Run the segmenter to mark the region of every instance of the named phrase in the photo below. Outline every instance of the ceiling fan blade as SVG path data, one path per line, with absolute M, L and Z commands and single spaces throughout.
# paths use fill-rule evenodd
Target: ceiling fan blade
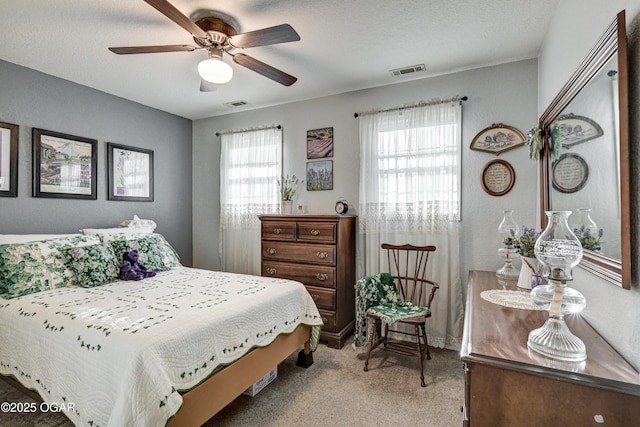
M 288 24 L 280 25 L 263 29 L 240 34 L 232 36 L 229 40 L 230 45 L 237 48 L 246 48 L 269 45 L 296 41 L 300 41 L 300 37 L 296 31 Z
M 217 85 L 214 83 L 209 82 L 201 78 L 200 85 L 200 91 L 203 92 L 212 92 L 217 90 Z
M 165 0 L 143 0 L 153 7 L 194 36 L 201 38 L 207 38 L 207 33 L 193 22 L 186 16 L 167 1 Z
M 256 59 L 244 54 L 239 53 L 232 56 L 234 61 L 238 64 L 258 73 L 285 86 L 289 86 L 296 82 L 297 78 L 281 71 Z
M 120 55 L 133 54 L 156 53 L 170 52 L 187 51 L 192 51 L 196 50 L 196 47 L 187 45 L 160 45 L 158 46 L 141 46 L 119 47 L 113 47 L 107 48 L 112 52 Z

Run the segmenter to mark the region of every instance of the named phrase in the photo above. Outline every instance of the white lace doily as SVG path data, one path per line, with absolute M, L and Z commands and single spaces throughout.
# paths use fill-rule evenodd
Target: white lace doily
M 492 303 L 511 308 L 534 310 L 544 310 L 544 309 L 535 304 L 532 299 L 530 293 L 526 292 L 509 290 L 495 289 L 490 290 L 486 290 L 480 293 L 481 298 Z

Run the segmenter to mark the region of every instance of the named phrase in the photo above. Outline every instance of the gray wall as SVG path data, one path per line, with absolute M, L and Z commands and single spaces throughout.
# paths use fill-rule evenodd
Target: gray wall
M 82 228 L 113 227 L 134 215 L 155 220 L 158 225 L 156 231 L 163 234 L 179 253 L 186 266 L 192 263 L 192 212 L 191 155 L 192 121 L 1 60 L 0 62 L 0 121 L 19 124 L 19 169 L 17 198 L 0 197 L 0 234 L 19 233 L 73 233 Z M 38 198 L 32 197 L 32 144 L 31 132 L 34 127 L 98 140 L 98 189 L 97 200 L 85 200 Z M 155 202 L 106 201 L 106 141 L 154 150 Z
M 640 70 L 638 66 L 640 62 L 640 1 L 609 0 L 605 2 L 598 0 L 561 0 L 555 12 L 539 56 L 539 97 L 538 114 L 542 113 L 571 75 L 619 11 L 625 8 L 628 29 L 630 76 L 630 130 L 632 174 L 632 237 L 633 259 L 632 290 L 625 290 L 604 281 L 578 268 L 574 270 L 574 279 L 572 286 L 581 291 L 587 299 L 587 306 L 581 315 L 624 357 L 636 368 L 640 369 L 640 301 L 640 280 L 638 273 L 640 240 L 638 215 L 640 210 L 637 182 L 640 178 L 640 152 L 638 145 L 640 134 Z
M 497 231 L 504 209 L 515 209 L 515 219 L 521 224 L 536 225 L 537 165 L 528 158 L 528 148 L 524 146 L 499 155 L 513 165 L 516 175 L 515 185 L 511 192 L 501 197 L 493 197 L 483 192 L 480 181 L 481 170 L 486 163 L 497 158 L 492 154 L 472 151 L 467 147 L 478 132 L 494 123 L 502 123 L 513 126 L 525 133 L 537 122 L 536 99 L 537 60 L 528 60 L 348 93 L 279 106 L 194 121 L 193 142 L 194 189 L 194 267 L 220 269 L 218 245 L 219 211 L 219 174 L 220 142 L 215 132 L 280 123 L 283 127 L 284 147 L 284 173 L 306 176 L 306 130 L 334 126 L 334 189 L 330 191 L 301 191 L 298 199 L 309 213 L 333 213 L 336 200 L 343 197 L 357 209 L 359 185 L 359 153 L 358 120 L 354 118 L 354 112 L 368 111 L 375 108 L 387 108 L 439 97 L 449 97 L 456 94 L 468 96 L 469 100 L 463 103 L 462 211 L 461 278 L 465 286 L 469 269 L 496 270 L 502 263 L 496 252 L 502 240 Z

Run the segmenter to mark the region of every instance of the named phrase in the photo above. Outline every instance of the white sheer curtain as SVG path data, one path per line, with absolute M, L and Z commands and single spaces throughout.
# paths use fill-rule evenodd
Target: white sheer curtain
M 461 107 L 459 100 L 428 105 L 423 105 L 384 112 L 361 115 L 359 122 L 361 166 L 360 178 L 359 251 L 358 275 L 363 276 L 388 271 L 386 253 L 380 249 L 381 243 L 425 245 L 435 245 L 437 249 L 429 263 L 429 277 L 440 285 L 432 306 L 432 318 L 426 323 L 430 345 L 459 349 L 461 344 L 464 309 L 459 267 L 460 238 L 459 233 L 460 207 L 461 137 Z
M 282 175 L 282 129 L 274 128 L 251 130 L 223 134 L 221 138 L 220 185 L 220 252 L 223 271 L 261 275 L 260 259 L 261 254 L 260 243 L 260 222 L 257 215 L 278 212 L 280 199 L 276 179 Z

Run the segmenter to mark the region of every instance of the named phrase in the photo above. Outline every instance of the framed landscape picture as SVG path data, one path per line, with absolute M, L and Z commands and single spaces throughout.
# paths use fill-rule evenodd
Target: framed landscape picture
M 307 182 L 307 191 L 328 190 L 333 190 L 333 160 L 325 160 L 323 161 L 307 162 L 307 168 L 306 172 Z
M 108 196 L 108 200 L 131 201 L 154 201 L 153 151 L 151 150 L 138 148 L 111 143 L 107 143 Z
M 97 140 L 34 128 L 32 132 L 33 140 L 33 197 L 85 199 L 95 200 L 97 196 Z
M 307 159 L 312 159 L 333 157 L 333 127 L 326 127 L 307 131 Z
M 18 146 L 19 126 L 12 124 L 0 122 L 0 197 L 17 197 L 18 161 Z

